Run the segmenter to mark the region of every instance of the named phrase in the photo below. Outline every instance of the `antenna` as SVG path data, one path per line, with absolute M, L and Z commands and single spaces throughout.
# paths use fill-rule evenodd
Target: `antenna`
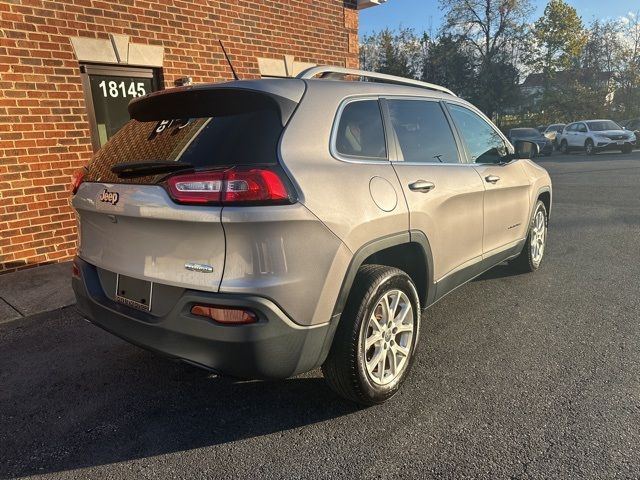
M 225 57 L 231 69 L 233 76 L 235 80 L 239 80 L 239 78 L 235 70 L 229 57 L 223 44 L 221 40 L 219 40 L 219 42 Z

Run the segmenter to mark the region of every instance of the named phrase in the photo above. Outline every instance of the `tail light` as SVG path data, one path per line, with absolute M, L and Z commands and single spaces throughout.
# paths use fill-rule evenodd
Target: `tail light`
M 73 175 L 71 185 L 71 190 L 72 196 L 76 194 L 81 184 L 82 183 L 86 172 L 85 169 L 83 169 L 76 171 Z
M 172 176 L 167 181 L 169 192 L 172 197 L 177 203 L 186 204 L 221 204 L 225 205 L 250 204 L 281 204 L 292 203 L 293 199 L 288 183 L 284 178 L 284 174 L 274 169 L 264 168 L 236 168 L 223 171 L 216 171 L 202 172 Z
M 196 305 L 191 308 L 191 314 L 208 318 L 215 321 L 215 322 L 227 325 L 244 325 L 258 322 L 258 317 L 254 312 L 240 308 L 233 308 L 217 306 L 200 305 Z

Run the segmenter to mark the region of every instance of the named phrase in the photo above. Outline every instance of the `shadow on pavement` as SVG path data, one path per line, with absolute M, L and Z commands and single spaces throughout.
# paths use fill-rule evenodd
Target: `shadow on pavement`
M 492 268 L 481 275 L 475 278 L 474 281 L 480 281 L 505 278 L 517 276 L 522 275 L 522 273 L 515 271 L 508 263 L 504 263 Z
M 0 354 L 0 449 L 3 453 L 0 462 L 0 478 L 56 472 L 123 461 L 220 444 L 287 430 L 346 415 L 358 410 L 357 406 L 342 401 L 331 392 L 321 378 L 304 377 L 277 382 L 240 381 L 212 376 L 205 371 L 149 353 L 127 344 L 82 320 L 72 307 L 0 326 L 3 347 Z

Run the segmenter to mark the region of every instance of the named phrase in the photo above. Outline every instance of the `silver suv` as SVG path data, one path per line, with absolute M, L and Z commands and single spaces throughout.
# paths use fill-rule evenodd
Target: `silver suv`
M 452 290 L 503 261 L 522 271 L 537 270 L 544 254 L 551 201 L 551 181 L 546 171 L 529 160 L 537 151 L 537 145 L 523 140 L 514 147 L 481 112 L 443 87 L 400 78 L 334 67 L 314 67 L 294 79 L 270 79 L 173 88 L 136 99 L 128 106 L 132 120 L 101 149 L 75 183 L 73 202 L 79 220 L 80 246 L 74 263 L 73 284 L 79 309 L 91 322 L 137 345 L 222 373 L 243 378 L 273 379 L 289 377 L 321 366 L 329 385 L 341 396 L 363 404 L 379 404 L 393 395 L 408 374 L 420 335 L 420 319 L 425 309 Z

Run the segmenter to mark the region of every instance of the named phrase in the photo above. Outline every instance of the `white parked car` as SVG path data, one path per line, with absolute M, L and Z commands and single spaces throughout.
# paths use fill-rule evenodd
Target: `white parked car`
M 589 155 L 606 150 L 619 150 L 625 153 L 629 153 L 636 147 L 637 141 L 635 134 L 624 129 L 616 123 L 610 120 L 586 120 L 568 124 L 558 136 L 558 140 L 561 152 L 567 153 L 571 150 L 583 150 Z

